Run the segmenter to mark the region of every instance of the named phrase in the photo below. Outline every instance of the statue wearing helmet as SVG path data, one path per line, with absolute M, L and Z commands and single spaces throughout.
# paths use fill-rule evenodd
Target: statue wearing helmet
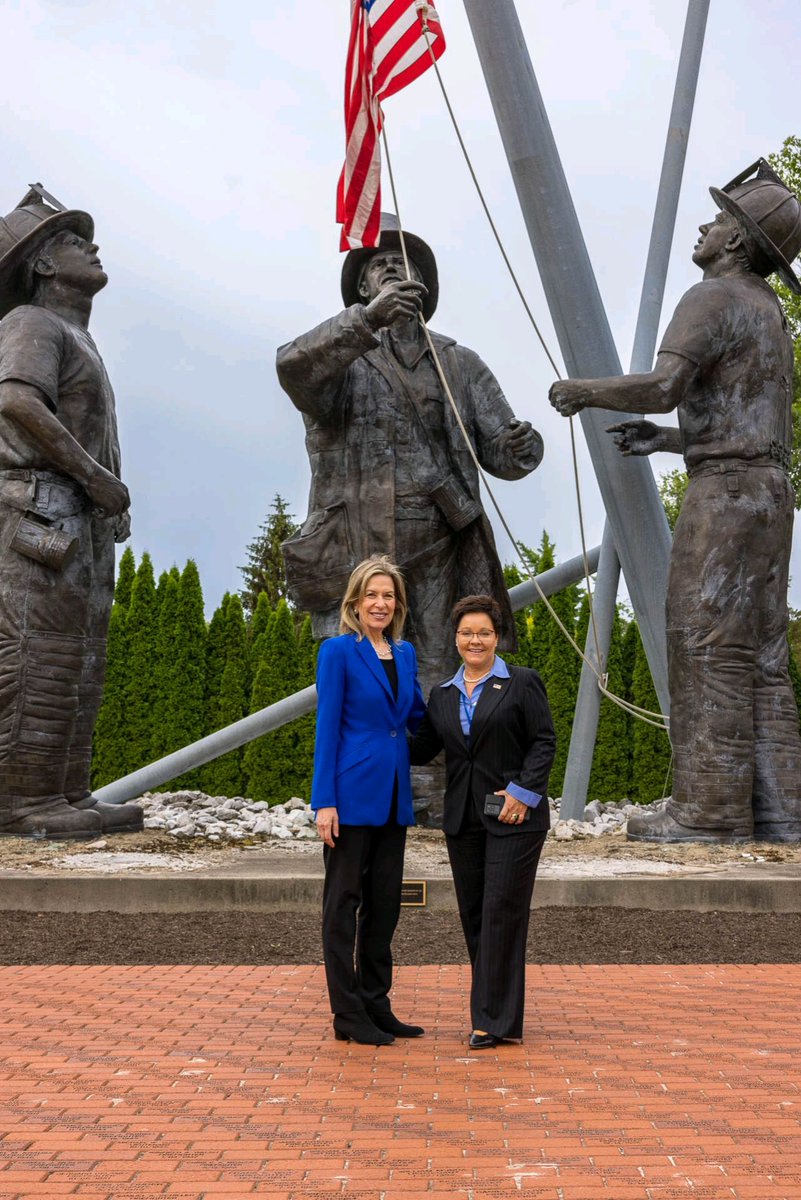
M 121 480 L 114 397 L 101 359 L 87 329 L 94 296 L 108 282 L 93 241 L 94 225 L 88 213 L 65 210 L 37 184 L 0 226 L 0 836 L 91 838 L 101 832 L 142 828 L 142 813 L 137 805 L 112 806 L 94 802 L 89 783 L 92 734 L 102 694 L 107 629 L 113 593 L 114 541 L 128 537 L 129 492 Z
M 564 416 L 592 406 L 620 412 L 663 413 L 678 409 L 679 429 L 668 429 L 647 421 L 627 421 L 610 429 L 622 453 L 640 455 L 666 450 L 683 453 L 690 481 L 674 535 L 666 603 L 670 697 L 670 733 L 674 754 L 674 792 L 661 810 L 630 818 L 627 836 L 644 841 L 801 841 L 801 743 L 797 710 L 788 673 L 787 594 L 794 497 L 787 473 L 792 445 L 793 347 L 782 308 L 765 278 L 775 272 L 797 294 L 801 286 L 791 264 L 801 249 L 801 203 L 762 158 L 722 189 L 709 189 L 720 210 L 715 220 L 703 225 L 692 256 L 704 278 L 683 296 L 666 331 L 652 373 L 611 379 L 563 381 L 551 387 L 551 403 Z

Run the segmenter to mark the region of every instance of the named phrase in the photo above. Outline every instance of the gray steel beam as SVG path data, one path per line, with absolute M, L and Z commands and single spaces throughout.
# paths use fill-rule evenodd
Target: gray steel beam
M 317 703 L 316 687 L 310 686 L 201 739 L 93 792 L 97 800 L 115 804 L 123 803 L 171 780 L 292 721 L 314 710 Z M 543 593 L 549 596 L 585 577 L 583 557 L 579 555 L 539 575 L 537 580 Z M 514 612 L 535 603 L 541 598 L 534 582 L 529 580 L 510 589 L 510 599 Z M 600 550 L 596 547 L 587 553 L 590 572 L 596 571 Z
M 548 597 L 575 583 L 583 581 L 585 576 L 583 556 L 578 555 L 544 572 L 536 577 L 536 583 L 532 580 L 526 580 L 508 590 L 512 610 L 517 611 L 535 604 L 540 600 L 540 593 L 537 586 Z M 587 552 L 587 562 L 589 573 L 593 575 L 598 568 L 601 547 L 595 546 Z
M 582 662 L 579 693 L 576 707 L 560 807 L 560 819 L 583 819 L 596 736 L 601 696 L 596 675 L 586 662 Z M 607 523 L 601 548 L 600 560 L 593 599 L 593 610 L 598 639 L 596 644 L 593 622 L 589 624 L 584 653 L 598 672 L 603 673 L 606 669 L 618 590 L 620 568 L 610 527 Z
M 648 253 L 630 367 L 632 373 L 649 372 L 652 368 L 694 104 L 710 0 L 689 0 Z M 560 813 L 564 819 L 581 819 L 586 803 L 600 709 L 601 696 L 593 672 L 583 662 Z M 610 590 L 617 592 L 620 564 L 608 524 L 605 528 L 596 589 L 595 622 L 600 646 L 596 647 L 592 629 L 588 630 L 585 653 L 591 658 L 595 656 L 604 669 L 607 662 L 615 607 L 607 603 Z
M 464 0 L 468 17 L 564 359 L 570 376 L 589 378 L 623 373 L 514 5 L 513 0 Z M 671 539 L 669 529 L 649 464 L 642 460 L 622 458 L 604 429 L 622 416 L 590 409 L 581 414 L 582 425 L 660 701 L 665 712 L 668 705 L 664 601 Z

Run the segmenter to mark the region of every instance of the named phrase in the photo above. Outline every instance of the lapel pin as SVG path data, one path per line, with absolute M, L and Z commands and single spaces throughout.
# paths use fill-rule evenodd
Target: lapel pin
M 502 686 L 502 685 L 498 683 L 494 683 L 496 684 L 493 684 L 493 689 L 496 690 L 501 690 Z

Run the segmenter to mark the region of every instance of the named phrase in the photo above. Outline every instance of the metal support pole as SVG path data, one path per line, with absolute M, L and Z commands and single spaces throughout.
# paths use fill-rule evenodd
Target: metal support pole
M 560 819 L 583 819 L 596 736 L 601 696 L 596 676 L 587 664 L 582 662 L 579 693 L 575 712 L 560 808 Z M 620 569 L 610 525 L 606 523 L 593 599 L 593 610 L 600 644 L 596 646 L 592 620 L 588 628 L 585 653 L 598 671 L 603 672 L 606 668 L 617 596 Z
M 123 803 L 225 754 L 314 710 L 317 703 L 316 688 L 311 686 L 300 691 L 203 738 L 95 791 L 95 799 L 114 804 Z M 549 596 L 584 578 L 583 556 L 579 555 L 536 576 L 542 594 Z M 509 594 L 513 612 L 538 602 L 540 596 L 534 581 L 528 580 L 510 589 Z M 600 549 L 596 547 L 588 552 L 589 569 L 594 573 L 598 564 Z
M 469 20 L 565 363 L 571 376 L 589 378 L 623 373 L 518 19 L 513 0 L 464 0 Z M 670 547 L 670 532 L 649 464 L 641 460 L 621 457 L 604 427 L 622 419 L 620 415 L 589 409 L 581 414 L 582 425 L 663 711 L 668 708 L 664 603 Z
M 632 373 L 648 372 L 652 368 L 667 273 L 708 14 L 709 0 L 689 0 L 641 297 L 630 367 Z M 596 739 L 601 697 L 595 677 L 586 664 L 582 664 L 576 710 L 559 814 L 565 819 L 583 817 Z M 610 591 L 617 592 L 620 566 L 608 523 L 605 527 L 595 594 L 594 612 L 600 647 L 595 646 L 592 628 L 588 629 L 586 655 L 605 667 L 608 657 L 615 606 L 605 603 Z

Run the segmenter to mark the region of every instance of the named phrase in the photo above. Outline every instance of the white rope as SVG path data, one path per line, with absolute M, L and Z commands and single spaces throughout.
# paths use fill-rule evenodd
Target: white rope
M 541 600 L 567 640 L 595 677 L 600 691 L 611 702 L 647 725 L 653 725 L 664 730 L 667 719 L 660 713 L 652 713 L 650 709 L 642 708 L 609 691 L 607 674 L 600 671 L 584 652 L 544 593 L 530 567 L 502 511 L 474 449 L 458 408 L 427 325 L 421 313 L 420 324 L 441 385 L 472 460 L 502 525 L 516 552 L 525 573 L 533 583 Z M 411 281 L 411 273 L 395 183 L 385 122 L 381 137 L 384 141 L 384 151 L 398 226 L 398 234 L 406 277 Z M 592 629 L 596 650 L 600 648 L 592 605 L 590 582 L 589 561 L 584 533 L 584 523 L 578 483 L 578 460 L 576 452 L 576 444 L 573 437 L 573 463 L 579 506 L 579 519 L 586 585 L 588 591 Z
M 512 281 L 538 339 L 558 379 L 562 376 L 534 317 L 502 241 L 479 182 L 446 89 L 431 43 L 427 17 L 428 4 L 420 1 L 417 6 L 421 17 L 423 34 L 434 71 L 459 144 L 488 222 Z M 586 588 L 588 594 L 589 612 L 596 652 L 598 653 L 600 646 L 595 616 L 586 544 L 574 425 L 572 415 L 569 421 L 574 478 Z M 599 672 L 579 649 L 581 656 L 598 680 L 599 688 L 607 697 L 636 715 L 641 714 L 656 718 L 651 724 L 667 729 L 670 719 L 660 712 L 656 713 L 625 701 L 606 690 L 607 674 Z M 503 517 L 482 472 L 482 477 L 500 518 L 529 577 L 533 577 Z M 549 610 L 559 623 L 545 597 L 541 596 Z M 576 645 L 563 627 L 566 636 Z M 393 198 L 396 192 L 392 184 Z

